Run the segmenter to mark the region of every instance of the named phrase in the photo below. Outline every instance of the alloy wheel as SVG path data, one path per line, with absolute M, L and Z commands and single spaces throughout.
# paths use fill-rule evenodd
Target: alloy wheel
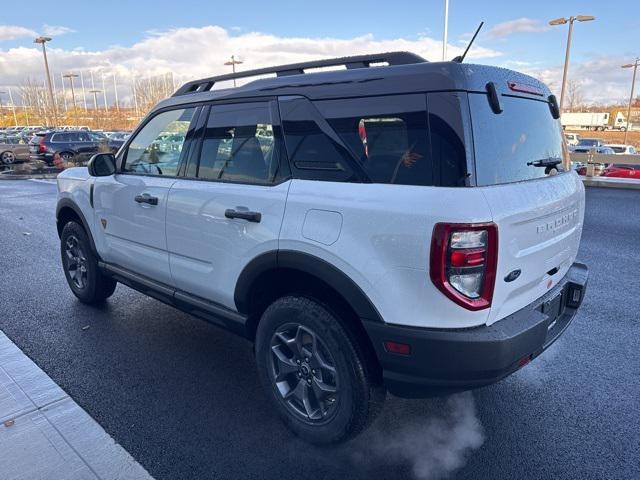
M 75 286 L 80 289 L 84 289 L 87 284 L 87 258 L 76 236 L 70 235 L 67 239 L 65 245 L 65 254 L 67 259 L 66 266 L 69 277 Z
M 3 163 L 9 165 L 9 164 L 13 164 L 15 160 L 15 156 L 12 152 L 8 152 L 8 151 L 3 153 L 1 159 Z
M 328 422 L 337 410 L 337 403 L 339 399 L 339 384 L 335 361 L 323 342 L 315 332 L 304 325 L 290 323 L 280 327 L 274 334 L 271 341 L 271 375 L 280 398 L 291 412 L 304 421 L 311 424 L 319 424 Z

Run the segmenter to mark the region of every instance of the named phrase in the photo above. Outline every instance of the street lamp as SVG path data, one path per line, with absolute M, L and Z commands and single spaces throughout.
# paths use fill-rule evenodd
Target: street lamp
M 57 126 L 57 116 L 55 99 L 54 97 L 52 83 L 48 64 L 45 43 L 52 40 L 50 37 L 40 36 L 34 40 L 34 43 L 41 44 L 44 58 L 45 69 L 47 80 L 50 99 L 53 111 L 54 126 Z
M 596 20 L 594 16 L 586 15 L 579 15 L 575 16 L 572 16 L 567 19 L 563 17 L 549 21 L 549 25 L 554 26 L 569 23 L 567 42 L 566 49 L 564 66 L 562 82 L 560 102 L 559 107 L 561 113 L 562 111 L 566 84 L 572 36 L 573 24 L 576 20 L 580 22 Z
M 73 109 L 75 110 L 76 106 L 76 103 L 74 89 L 74 84 L 73 79 L 78 77 L 80 75 L 72 73 L 70 73 L 62 76 L 65 78 L 69 79 L 70 83 L 71 90 L 72 96 Z
M 224 63 L 225 66 L 232 66 L 232 70 L 235 75 L 236 72 L 235 65 L 244 63 L 240 60 L 236 60 L 234 55 L 231 55 L 231 60 Z M 233 82 L 234 87 L 236 87 L 236 80 L 234 77 Z
M 624 68 L 633 68 L 633 72 L 631 90 L 628 107 L 627 113 L 627 117 L 626 121 L 627 123 L 624 135 L 624 139 L 623 143 L 626 144 L 627 142 L 627 135 L 630 128 L 630 121 L 631 109 L 634 95 L 634 91 L 636 78 L 636 74 L 639 62 L 640 62 L 640 58 L 636 58 L 635 62 L 632 64 L 626 64 L 621 67 Z
M 94 108 L 97 112 L 98 106 L 97 94 L 102 92 L 102 90 L 96 89 L 92 89 L 88 91 L 93 94 L 94 100 Z

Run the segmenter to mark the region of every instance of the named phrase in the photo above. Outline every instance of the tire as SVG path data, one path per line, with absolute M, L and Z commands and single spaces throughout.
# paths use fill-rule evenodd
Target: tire
M 13 152 L 9 151 L 5 151 L 0 155 L 0 159 L 4 165 L 10 165 L 14 163 L 16 159 L 15 155 Z
M 274 409 L 278 412 L 289 429 L 304 440 L 314 444 L 326 444 L 344 441 L 355 436 L 366 428 L 374 419 L 383 405 L 386 391 L 374 378 L 362 347 L 356 337 L 328 307 L 310 298 L 298 296 L 287 296 L 277 300 L 266 309 L 259 323 L 256 338 L 256 356 L 260 380 Z
M 68 162 L 70 161 L 74 158 L 74 154 L 70 152 L 61 152 L 59 154 L 62 160 L 66 161 L 64 162 Z
M 624 132 L 628 129 L 625 127 L 620 127 L 620 131 L 622 132 Z
M 62 231 L 60 252 L 63 268 L 68 285 L 74 294 L 81 302 L 89 304 L 100 304 L 114 293 L 117 283 L 114 279 L 104 275 L 99 268 L 97 257 L 93 251 L 87 234 L 82 226 L 74 221 L 66 223 Z

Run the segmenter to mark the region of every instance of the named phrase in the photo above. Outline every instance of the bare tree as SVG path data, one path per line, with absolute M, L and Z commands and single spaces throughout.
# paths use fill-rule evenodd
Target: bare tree
M 166 74 L 143 78 L 135 79 L 133 86 L 133 93 L 137 108 L 142 116 L 161 100 L 170 96 L 174 93 L 173 73 Z
M 582 88 L 580 83 L 574 80 L 568 80 L 567 85 L 567 100 L 566 107 L 569 112 L 580 111 L 584 106 L 584 96 L 582 92 Z

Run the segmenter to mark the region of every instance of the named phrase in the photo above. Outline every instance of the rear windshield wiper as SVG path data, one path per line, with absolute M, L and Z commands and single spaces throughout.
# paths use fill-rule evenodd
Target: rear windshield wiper
M 536 161 L 527 162 L 527 166 L 542 167 L 554 167 L 557 165 L 562 163 L 562 160 L 558 159 L 554 159 L 548 158 L 549 159 L 534 160 Z

